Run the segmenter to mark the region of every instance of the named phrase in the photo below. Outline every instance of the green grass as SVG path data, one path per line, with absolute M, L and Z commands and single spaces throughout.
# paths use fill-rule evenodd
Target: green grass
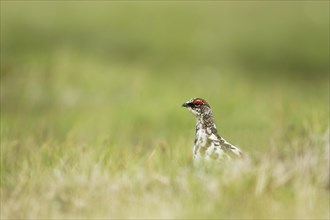
M 188 5 L 183 2 L 136 3 L 102 2 L 84 4 L 47 2 L 1 2 L 1 218 L 204 218 L 262 218 L 329 219 L 329 121 L 328 31 L 328 2 L 232 3 L 223 2 L 193 3 Z M 196 168 L 192 165 L 192 145 L 194 138 L 194 117 L 180 106 L 184 101 L 196 96 L 206 98 L 212 106 L 219 131 L 229 141 L 240 146 L 248 156 L 247 160 L 224 164 L 220 167 Z M 275 17 L 281 12 L 281 20 Z

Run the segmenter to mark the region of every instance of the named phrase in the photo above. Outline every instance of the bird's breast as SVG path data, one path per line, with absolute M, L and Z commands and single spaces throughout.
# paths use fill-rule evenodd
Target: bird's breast
M 205 129 L 197 129 L 196 134 L 195 141 L 195 145 L 199 146 L 200 147 L 204 147 L 206 145 L 208 137 L 207 133 Z

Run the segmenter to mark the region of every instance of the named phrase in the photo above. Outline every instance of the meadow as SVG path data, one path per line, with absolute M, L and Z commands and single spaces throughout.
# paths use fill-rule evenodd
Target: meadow
M 115 1 L 79 2 L 1 1 L 1 177 L 1 219 L 125 219 L 129 218 L 224 219 L 330 219 L 329 136 L 329 1 L 246 1 L 171 2 L 159 1 L 119 2 Z M 198 168 L 193 166 L 192 153 L 196 119 L 180 105 L 192 97 L 204 97 L 211 105 L 220 135 L 241 148 L 249 157 L 245 160 L 225 163 L 220 167 Z

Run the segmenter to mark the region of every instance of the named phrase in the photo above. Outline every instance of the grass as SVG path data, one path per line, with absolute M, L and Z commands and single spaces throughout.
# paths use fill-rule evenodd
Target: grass
M 224 218 L 329 219 L 329 97 L 327 40 L 328 12 L 323 10 L 328 2 L 310 3 L 258 3 L 244 4 L 220 2 L 203 4 L 195 3 L 188 7 L 185 3 L 131 3 L 107 3 L 83 4 L 79 7 L 73 3 L 45 3 L 1 2 L 1 158 L 1 219 L 54 218 Z M 197 168 L 192 166 L 192 145 L 194 138 L 194 117 L 179 105 L 195 95 L 206 98 L 212 106 L 220 134 L 230 141 L 240 146 L 248 156 L 248 160 L 225 163 L 221 167 Z M 280 11 L 285 22 L 279 22 L 272 17 Z M 254 31 L 248 31 L 246 25 L 254 23 Z M 297 45 L 294 36 L 301 36 Z M 213 27 L 220 21 L 219 29 Z M 271 30 L 278 38 L 269 34 Z M 138 17 L 142 13 L 148 17 Z M 305 35 L 312 31 L 315 35 Z

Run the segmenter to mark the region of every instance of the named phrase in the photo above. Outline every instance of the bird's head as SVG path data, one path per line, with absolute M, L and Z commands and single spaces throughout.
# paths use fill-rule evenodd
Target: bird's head
M 185 107 L 190 111 L 196 116 L 200 116 L 205 110 L 210 110 L 210 106 L 207 102 L 207 101 L 201 98 L 193 98 L 188 101 L 182 104 L 182 107 Z

